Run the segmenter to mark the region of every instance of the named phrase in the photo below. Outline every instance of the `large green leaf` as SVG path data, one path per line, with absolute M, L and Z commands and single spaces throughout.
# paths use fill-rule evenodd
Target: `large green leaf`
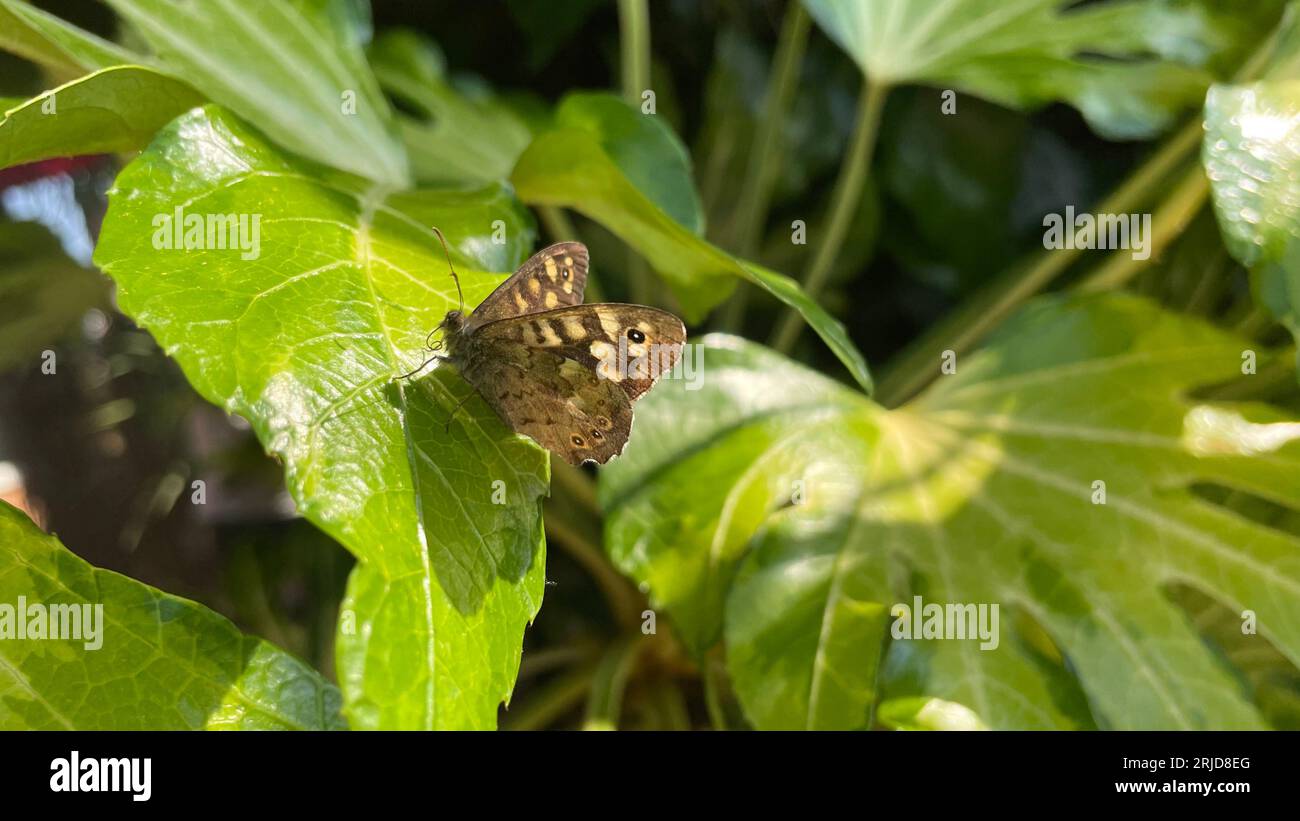
M 265 641 L 243 634 L 225 618 L 197 604 L 112 572 L 92 567 L 35 526 L 23 513 L 0 501 L 0 604 L 9 610 L 0 615 L 15 633 L 0 640 L 0 729 L 138 730 L 143 729 L 344 729 L 338 691 L 305 664 Z M 56 606 L 76 606 L 83 615 L 80 638 L 32 638 L 37 616 L 32 606 L 40 606 L 48 635 L 49 618 L 71 619 L 71 609 Z M 28 611 L 26 638 L 17 638 L 20 605 Z M 97 624 L 93 636 L 84 629 Z
M 1275 59 L 1261 81 L 1246 85 L 1215 85 L 1207 96 L 1202 157 L 1209 178 L 1218 220 L 1227 248 L 1239 262 L 1251 269 L 1257 298 L 1300 339 L 1300 34 L 1299 15 L 1291 14 L 1283 27 Z
M 69 79 L 90 70 L 102 69 L 115 65 L 141 62 L 141 57 L 68 23 L 21 0 L 0 0 L 0 48 L 31 60 L 46 67 L 62 78 Z
M 164 0 L 110 0 L 110 5 L 131 22 L 154 48 L 165 67 L 215 102 L 221 103 L 251 121 L 280 144 L 299 154 L 381 183 L 400 186 L 409 180 L 406 155 L 392 128 L 390 110 L 366 61 L 356 20 L 339 11 L 336 2 L 250 3 L 233 0 L 178 4 Z
M 1257 727 L 1262 720 L 1229 667 L 1203 644 L 1185 612 L 1169 601 L 1169 585 L 1192 586 L 1234 611 L 1255 610 L 1261 635 L 1294 663 L 1300 660 L 1300 539 L 1209 502 L 1192 487 L 1222 486 L 1293 508 L 1300 506 L 1300 428 L 1268 406 L 1210 404 L 1187 398 L 1192 388 L 1239 376 L 1245 342 L 1131 296 L 1113 295 L 1033 303 L 1006 326 L 1002 334 L 912 404 L 889 411 L 759 346 L 728 337 L 708 337 L 701 390 L 668 381 L 639 406 L 637 435 L 622 458 L 600 476 L 608 548 L 619 566 L 643 583 L 697 652 L 723 638 L 734 686 L 751 720 L 760 727 L 869 727 L 876 698 L 930 697 L 960 705 L 989 727 Z M 983 651 L 978 641 L 910 641 L 889 639 L 892 607 L 918 595 L 931 604 L 999 604 L 1000 642 Z
M 1198 68 L 1222 46 L 1209 17 L 1196 7 L 1149 0 L 1097 3 L 1074 9 L 1075 0 L 803 0 L 805 7 L 827 35 L 853 58 L 871 81 L 883 84 L 919 83 L 957 89 L 1012 107 L 1031 107 L 1062 100 L 1076 106 L 1100 133 L 1117 138 L 1145 137 L 1161 130 L 1180 112 L 1196 104 L 1211 78 Z
M 147 67 L 119 66 L 101 70 L 80 78 L 7 110 L 0 124 L 0 168 L 56 157 L 138 150 L 146 145 L 156 131 L 177 115 L 204 102 L 203 98 L 187 85 Z
M 117 179 L 95 259 L 117 282 L 120 306 L 155 335 L 203 397 L 249 419 L 263 444 L 285 464 L 289 489 L 304 514 L 360 558 L 340 620 L 338 669 L 352 727 L 491 727 L 514 682 L 524 626 L 538 612 L 545 578 L 540 503 L 548 482 L 547 454 L 528 440 L 511 434 L 469 387 L 445 368 L 413 381 L 396 378 L 424 361 L 426 335 L 458 301 L 440 246 L 428 226 L 439 226 L 450 240 L 468 305 L 472 307 L 502 279 L 486 271 L 511 271 L 530 249 L 534 235 L 526 213 L 503 187 L 396 192 L 282 153 L 258 133 L 214 105 L 178 117 Z M 245 260 L 239 250 L 158 250 L 153 243 L 159 220 L 176 213 L 260 215 L 260 256 Z M 505 227 L 506 244 L 493 244 L 494 222 Z
M 691 184 L 685 151 L 670 130 L 652 115 L 643 115 L 609 94 L 572 94 L 560 104 L 553 128 L 537 136 L 517 163 L 511 178 L 521 198 L 528 203 L 572 208 L 602 224 L 641 254 L 671 286 L 688 321 L 698 321 L 733 290 L 736 278 L 747 280 L 799 311 L 866 390 L 872 389 L 867 365 L 841 325 L 809 298 L 794 280 L 754 264 L 736 259 L 697 236 L 699 205 Z

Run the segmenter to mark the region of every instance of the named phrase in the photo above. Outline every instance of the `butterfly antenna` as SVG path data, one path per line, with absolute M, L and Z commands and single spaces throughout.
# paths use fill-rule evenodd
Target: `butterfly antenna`
M 436 227 L 432 227 L 433 232 L 437 235 L 444 249 L 451 275 L 457 287 L 459 302 L 459 310 L 463 313 L 465 307 L 464 302 L 463 293 L 459 279 L 454 269 L 449 250 L 448 245 L 442 232 Z

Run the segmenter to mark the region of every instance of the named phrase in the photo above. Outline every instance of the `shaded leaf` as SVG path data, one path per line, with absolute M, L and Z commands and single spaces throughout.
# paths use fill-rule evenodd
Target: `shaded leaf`
M 338 691 L 300 661 L 261 639 L 241 634 L 228 620 L 196 603 L 166 593 L 113 572 L 92 567 L 35 526 L 22 512 L 0 501 L 0 608 L 0 623 L 8 617 L 13 634 L 0 641 L 0 729 L 89 730 L 190 729 L 344 729 Z M 81 640 L 17 638 L 17 607 L 37 605 L 76 626 L 71 609 L 54 610 L 57 605 L 73 605 L 84 615 L 90 605 L 91 620 L 81 622 Z M 88 624 L 99 624 L 96 637 L 85 631 Z M 34 616 L 26 621 L 34 631 Z
M 549 480 L 545 451 L 504 428 L 490 408 L 447 368 L 411 381 L 396 378 L 424 361 L 426 336 L 458 302 L 439 244 L 427 226 L 438 225 L 449 238 L 469 307 L 481 300 L 503 277 L 485 272 L 511 270 L 523 259 L 535 235 L 525 213 L 502 186 L 397 192 L 287 155 L 229 113 L 211 105 L 179 117 L 117 178 L 95 259 L 117 282 L 120 306 L 155 336 L 205 398 L 249 420 L 263 445 L 285 464 L 288 487 L 301 512 L 358 557 L 340 619 L 337 669 L 353 727 L 490 727 L 515 678 L 523 630 L 540 605 L 545 571 L 539 503 Z M 158 250 L 159 222 L 179 209 L 185 214 L 260 216 L 260 253 L 247 260 L 239 249 Z M 490 241 L 496 220 L 506 223 L 506 245 Z M 504 483 L 507 504 L 493 504 L 494 481 Z
M 481 183 L 505 180 L 532 136 L 526 121 L 499 98 L 470 98 L 455 88 L 446 76 L 442 56 L 434 44 L 411 30 L 386 31 L 370 48 L 370 58 L 382 89 L 418 112 L 420 118 L 398 114 L 399 131 L 408 149 L 417 180 L 426 183 Z
M 1191 389 L 1239 375 L 1243 341 L 1130 296 L 1110 295 L 1077 300 L 1047 299 L 1024 310 L 989 345 L 909 405 L 890 411 L 758 346 L 728 337 L 709 337 L 700 391 L 670 380 L 638 407 L 638 434 L 622 459 L 601 473 L 607 545 L 616 564 L 647 586 L 697 653 L 723 639 L 733 683 L 750 719 L 761 728 L 865 728 L 876 700 L 924 696 L 964 704 L 992 728 L 1101 726 L 1114 728 L 1257 727 L 1263 723 L 1236 676 L 1200 640 L 1186 613 L 1167 599 L 1162 586 L 1179 580 L 1235 610 L 1255 609 L 1262 634 L 1294 664 L 1300 657 L 1300 540 L 1193 495 L 1192 484 L 1223 485 L 1294 509 L 1300 504 L 1300 426 L 1266 405 L 1210 405 L 1186 398 Z M 999 605 L 996 648 L 981 640 L 892 640 L 891 608 L 916 596 L 941 605 Z M 1087 696 L 1087 712 L 1071 702 L 1071 678 Z M 888 642 L 883 664 L 874 649 Z
M 18 106 L 6 109 L 4 119 L 0 121 L 0 168 L 56 157 L 140 150 L 147 144 L 157 130 L 179 114 L 204 102 L 203 97 L 185 84 L 149 68 L 138 66 L 119 66 L 98 71 L 51 90 Z M 48 104 L 55 108 L 49 113 L 44 109 Z
M 0 48 L 33 61 L 49 69 L 61 77 L 69 79 L 84 73 L 116 65 L 142 62 L 142 57 L 20 0 L 0 0 Z

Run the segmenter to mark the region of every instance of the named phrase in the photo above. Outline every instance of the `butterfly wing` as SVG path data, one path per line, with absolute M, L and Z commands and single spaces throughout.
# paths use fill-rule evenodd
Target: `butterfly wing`
M 619 386 L 630 402 L 634 401 L 651 388 L 658 378 L 672 368 L 680 357 L 686 334 L 682 321 L 673 314 L 646 306 L 614 303 L 600 303 L 589 305 L 577 305 L 495 321 L 478 329 L 474 335 L 488 343 L 508 343 L 532 350 L 546 351 L 578 364 L 604 381 Z
M 515 431 L 526 435 L 575 466 L 591 461 L 603 464 L 622 452 L 630 434 L 632 419 L 631 401 L 616 384 L 598 377 L 594 371 L 553 351 L 530 347 L 507 339 L 483 341 L 472 360 L 462 369 L 462 374 L 504 421 Z
M 561 242 L 542 249 L 524 262 L 517 271 L 500 284 L 471 314 L 466 324 L 466 331 L 470 332 L 490 322 L 582 303 L 589 263 L 589 255 L 585 246 L 576 242 Z

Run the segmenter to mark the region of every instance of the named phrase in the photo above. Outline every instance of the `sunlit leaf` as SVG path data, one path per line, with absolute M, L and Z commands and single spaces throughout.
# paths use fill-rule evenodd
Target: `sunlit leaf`
M 83 73 L 122 64 L 141 63 L 142 57 L 20 0 L 0 0 L 0 48 L 41 64 L 63 78 L 70 79 Z
M 502 278 L 488 271 L 511 271 L 531 249 L 534 234 L 526 214 L 503 187 L 396 191 L 286 155 L 232 115 L 212 105 L 177 118 L 117 179 L 95 259 L 117 283 L 120 306 L 156 337 L 203 397 L 248 419 L 265 447 L 284 463 L 288 486 L 301 512 L 359 557 L 340 616 L 338 671 L 352 727 L 491 727 L 517 673 L 523 629 L 540 606 L 545 571 L 539 503 L 549 478 L 545 451 L 507 430 L 470 388 L 447 368 L 411 381 L 397 377 L 424 362 L 426 337 L 458 299 L 431 224 L 442 228 L 451 243 L 468 306 L 478 303 Z M 161 247 L 177 215 L 226 215 L 261 220 L 256 253 L 235 247 L 180 250 Z M 490 239 L 497 220 L 506 226 L 504 246 Z M 506 504 L 492 503 L 499 488 Z
M 872 82 L 884 84 L 917 83 L 961 90 L 1013 108 L 1035 107 L 1053 101 L 1065 101 L 1078 108 L 1101 134 L 1118 138 L 1146 137 L 1165 128 L 1177 114 L 1195 105 L 1212 78 L 1199 69 L 1223 45 L 1205 13 L 1197 7 L 1148 0 L 1097 3 L 1081 6 L 1070 0 L 802 0 L 816 22 L 853 59 Z
M 37 528 L 23 513 L 0 501 L 0 636 L 0 729 L 87 730 L 192 729 L 344 729 L 338 691 L 305 664 L 265 641 L 243 634 L 225 618 L 197 604 L 109 571 L 94 568 Z M 33 638 L 36 620 L 32 605 L 40 606 L 46 631 L 55 614 L 68 625 L 66 635 L 81 638 Z M 20 618 L 28 638 L 18 636 Z M 18 607 L 25 607 L 28 617 L 20 617 Z
M 624 457 L 600 476 L 608 549 L 616 563 L 648 588 L 696 652 L 723 640 L 733 684 L 749 717 L 760 728 L 865 728 L 878 700 L 925 696 L 964 705 L 990 727 L 1232 728 L 1263 725 L 1234 672 L 1202 642 L 1187 614 L 1169 599 L 1170 584 L 1191 585 L 1233 610 L 1257 613 L 1259 635 L 1293 663 L 1300 659 L 1300 539 L 1205 500 L 1191 486 L 1224 486 L 1295 510 L 1300 504 L 1300 424 L 1261 404 L 1216 405 L 1188 398 L 1192 388 L 1240 376 L 1243 341 L 1130 296 L 1040 300 L 1011 321 L 984 351 L 962 360 L 924 396 L 891 411 L 767 350 L 731 337 L 711 337 L 696 391 L 685 381 L 667 381 L 639 406 L 637 434 Z M 936 605 L 999 605 L 998 627 L 986 639 L 914 640 L 893 636 L 895 607 L 917 597 Z
M 399 185 L 409 181 L 406 155 L 392 128 L 389 109 L 369 68 L 358 36 L 341 28 L 350 18 L 330 11 L 330 3 L 242 3 L 231 0 L 179 4 L 163 0 L 110 0 L 110 5 L 138 29 L 167 68 L 203 94 L 253 122 L 280 145 L 312 159 L 381 183 Z

